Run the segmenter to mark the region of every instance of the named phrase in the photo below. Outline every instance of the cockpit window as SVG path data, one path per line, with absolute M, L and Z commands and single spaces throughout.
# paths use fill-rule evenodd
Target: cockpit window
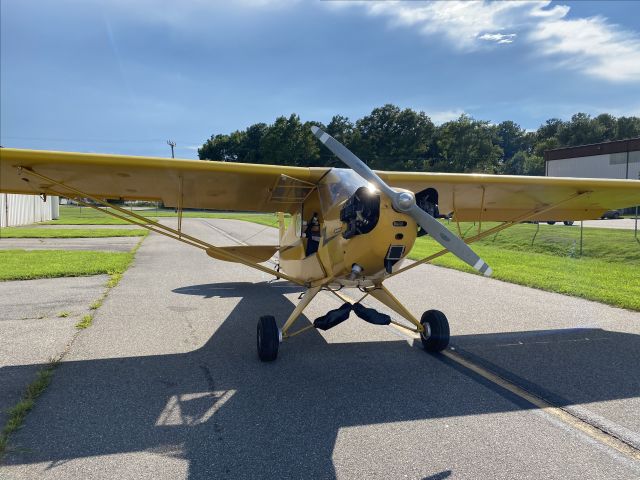
M 333 168 L 321 181 L 318 187 L 320 198 L 321 206 L 323 213 L 328 212 L 331 208 L 341 204 L 349 198 L 361 187 L 365 187 L 369 184 L 361 177 L 351 169 L 341 169 Z

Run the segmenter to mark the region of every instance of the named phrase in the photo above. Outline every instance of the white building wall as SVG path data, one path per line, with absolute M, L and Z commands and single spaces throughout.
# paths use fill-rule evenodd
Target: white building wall
M 560 177 L 599 178 L 623 179 L 627 178 L 632 179 L 640 179 L 640 151 L 629 152 L 628 175 L 627 174 L 627 152 L 598 155 L 555 160 L 547 161 L 547 176 Z
M 0 227 L 24 225 L 56 219 L 59 215 L 59 197 L 55 196 L 49 197 L 44 202 L 38 195 L 28 195 L 6 194 L 2 193 L 0 196 Z

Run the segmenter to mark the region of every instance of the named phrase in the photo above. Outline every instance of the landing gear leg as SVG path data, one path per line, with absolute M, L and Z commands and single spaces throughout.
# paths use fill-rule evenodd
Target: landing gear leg
M 258 322 L 257 331 L 257 346 L 259 358 L 263 361 L 274 361 L 277 357 L 279 344 L 283 338 L 287 338 L 289 329 L 300 316 L 311 301 L 321 289 L 321 286 L 308 289 L 283 326 L 282 330 L 278 329 L 274 316 L 262 316 Z
M 366 292 L 412 323 L 417 328 L 413 332 L 419 333 L 423 346 L 427 352 L 433 353 L 437 353 L 443 350 L 448 346 L 450 337 L 449 323 L 445 315 L 441 312 L 437 310 L 430 310 L 424 313 L 419 321 L 381 284 Z M 407 325 L 402 325 L 392 320 L 392 323 L 403 328 L 408 329 Z

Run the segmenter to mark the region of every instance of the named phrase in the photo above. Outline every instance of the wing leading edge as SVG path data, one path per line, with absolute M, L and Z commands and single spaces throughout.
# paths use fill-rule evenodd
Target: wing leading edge
M 607 210 L 640 205 L 640 180 L 565 178 L 497 175 L 432 173 L 414 172 L 378 172 L 381 178 L 393 187 L 405 188 L 416 193 L 429 188 L 435 189 L 438 193 L 439 212 L 443 214 L 453 212 L 459 221 L 510 221 L 532 212 L 544 210 L 540 215 L 534 215 L 527 220 L 578 220 L 599 218 L 601 214 Z
M 0 192 L 35 194 L 45 193 L 54 194 L 60 191 L 58 187 L 32 177 L 25 181 L 26 175 L 18 175 L 19 167 L 26 168 L 95 197 L 114 199 L 118 198 L 127 199 L 161 200 L 166 206 L 173 207 L 181 203 L 184 208 L 266 212 L 291 211 L 300 204 L 282 197 L 283 186 L 294 185 L 294 200 L 307 185 L 314 185 L 329 169 L 190 160 L 178 160 L 165 158 L 45 151 L 2 148 L 0 152 Z

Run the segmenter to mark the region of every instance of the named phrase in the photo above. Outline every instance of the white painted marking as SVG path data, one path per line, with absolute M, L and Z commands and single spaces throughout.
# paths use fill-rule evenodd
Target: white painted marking
M 485 271 L 483 275 L 486 277 L 490 277 L 491 276 L 493 272 L 491 268 L 492 267 L 488 267 L 486 271 Z
M 234 390 L 220 391 L 172 395 L 155 423 L 156 426 L 180 425 L 191 426 L 201 424 L 206 422 L 236 393 L 235 389 Z
M 326 133 L 324 131 L 319 140 L 324 144 L 328 139 L 330 136 Z
M 474 269 L 479 270 L 485 263 L 482 259 L 478 259 L 478 260 L 473 266 Z

